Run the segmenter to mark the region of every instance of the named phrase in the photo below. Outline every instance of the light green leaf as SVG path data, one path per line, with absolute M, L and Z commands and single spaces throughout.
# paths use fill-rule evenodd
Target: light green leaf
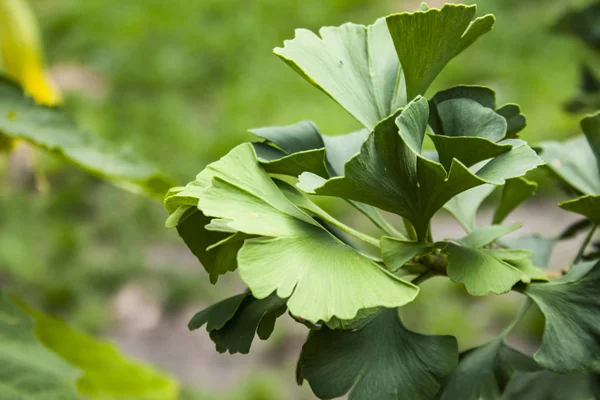
M 380 239 L 382 256 L 385 264 L 391 272 L 396 272 L 406 263 L 416 256 L 425 254 L 432 249 L 432 244 L 424 242 L 416 242 L 406 241 L 390 237 L 384 237 Z
M 346 198 L 365 203 L 398 214 L 410 221 L 416 230 L 419 241 L 425 239 L 430 219 L 436 212 L 454 196 L 471 188 L 487 183 L 502 185 L 506 179 L 522 175 L 542 162 L 537 156 L 524 142 L 512 140 L 513 149 L 491 160 L 474 173 L 467 168 L 458 160 L 454 160 L 448 172 L 441 164 L 423 157 L 420 153 L 429 115 L 427 101 L 423 98 L 419 98 L 409 104 L 397 118 L 393 116 L 379 123 L 362 147 L 360 153 L 349 160 L 345 168 L 345 176 L 332 178 L 326 181 L 310 173 L 301 174 L 298 186 L 308 193 Z
M 518 374 L 510 381 L 502 399 L 505 400 L 531 400 L 535 399 L 552 400 L 593 400 L 598 398 L 600 391 L 597 375 L 585 373 L 579 373 L 559 374 L 548 371 L 539 371 L 537 372 Z
M 35 336 L 33 318 L 7 299 L 0 290 L 0 397 L 5 400 L 45 400 L 49 399 L 64 400 L 74 400 L 78 399 L 76 384 L 80 371 L 60 358 L 42 345 Z
M 476 228 L 476 215 L 479 208 L 483 202 L 494 190 L 496 186 L 489 184 L 485 184 L 473 188 L 459 194 L 454 197 L 443 206 L 460 224 L 468 233 Z
M 545 283 L 531 284 L 526 287 L 524 291 L 538 306 L 544 315 L 546 322 L 541 346 L 534 355 L 535 360 L 546 369 L 562 373 L 586 369 L 592 370 L 600 368 L 600 262 L 575 265 L 568 274 L 561 278 Z
M 459 365 L 445 383 L 440 400 L 479 400 L 483 399 L 490 400 L 500 399 L 506 386 L 515 374 L 519 372 L 532 372 L 541 369 L 531 358 L 507 346 L 504 341 L 505 337 L 501 336 L 488 343 L 467 351 L 461 354 Z
M 596 224 L 600 224 L 600 195 L 587 195 L 574 200 L 566 201 L 559 204 L 562 209 L 582 215 L 589 219 Z
M 481 36 L 491 30 L 495 20 L 493 16 L 489 15 L 473 20 L 476 12 L 476 6 L 446 4 L 442 9 L 431 8 L 426 11 L 396 14 L 387 17 L 386 21 L 400 61 L 403 69 L 407 88 L 407 99 L 412 99 L 416 96 L 424 94 L 429 86 L 450 60 L 457 56 Z
M 297 369 L 297 377 L 300 384 L 306 379 L 317 396 L 322 399 L 338 398 L 349 392 L 349 400 L 395 400 L 401 397 L 413 400 L 424 400 L 433 399 L 440 387 L 440 380 L 452 372 L 457 363 L 458 353 L 456 338 L 449 336 L 426 336 L 409 331 L 403 325 L 395 309 L 387 309 L 382 311 L 365 326 L 355 331 L 336 331 L 323 327 L 320 331 L 312 331 L 303 347 Z
M 523 278 L 523 272 L 508 263 L 497 258 L 491 253 L 483 249 L 479 249 L 460 246 L 452 243 L 437 244 L 441 247 L 442 253 L 448 256 L 447 276 L 454 282 L 464 284 L 469 294 L 476 296 L 485 296 L 490 292 L 501 294 L 510 291 L 513 286 Z
M 419 291 L 417 287 L 396 277 L 354 249 L 344 244 L 318 224 L 315 220 L 291 202 L 258 163 L 253 148 L 249 143 L 237 147 L 219 161 L 208 166 L 213 177 L 212 185 L 204 189 L 199 197 L 198 208 L 206 215 L 214 218 L 231 230 L 246 234 L 267 237 L 260 239 L 247 240 L 237 255 L 240 275 L 257 299 L 263 299 L 275 292 L 282 298 L 288 298 L 287 305 L 292 315 L 312 322 L 327 321 L 335 316 L 344 320 L 353 319 L 361 308 L 396 307 L 412 301 Z
M 477 228 L 466 236 L 457 241 L 464 246 L 475 248 L 481 248 L 494 242 L 504 236 L 522 227 L 523 223 L 515 223 L 515 224 L 503 226 L 504 225 L 495 225 Z
M 502 196 L 499 204 L 495 211 L 492 224 L 499 224 L 516 208 L 524 201 L 533 196 L 537 189 L 538 184 L 521 177 L 507 180 L 503 188 Z
M 504 261 L 518 269 L 524 274 L 520 281 L 525 283 L 529 283 L 532 281 L 547 281 L 549 280 L 545 272 L 534 264 L 533 255 L 531 251 L 523 249 L 486 249 L 485 251 L 489 254 L 502 261 Z M 539 265 L 545 266 L 543 263 Z
M 14 139 L 23 139 L 38 147 L 60 156 L 85 170 L 118 186 L 134 192 L 161 198 L 173 183 L 162 175 L 155 167 L 140 159 L 130 152 L 112 147 L 98 138 L 80 130 L 62 110 L 38 105 L 31 99 L 24 96 L 22 90 L 11 82 L 0 78 L 0 133 Z
M 260 339 L 267 340 L 273 332 L 276 319 L 286 311 L 286 299 L 282 299 L 273 294 L 264 299 L 259 300 L 246 293 L 224 300 L 196 314 L 188 325 L 190 330 L 200 329 L 206 323 L 206 329 L 210 334 L 211 339 L 216 344 L 216 348 L 219 353 L 229 352 L 231 354 L 239 353 L 248 355 L 255 335 L 258 334 Z
M 394 52 L 394 47 L 385 20 L 380 18 L 373 25 L 365 26 L 348 23 L 338 27 L 324 27 L 319 30 L 320 37 L 310 31 L 303 29 L 296 30 L 295 38 L 284 42 L 284 47 L 274 49 L 275 53 L 311 84 L 320 89 L 343 107 L 367 128 L 371 129 L 379 122 L 406 104 L 406 93 L 401 66 Z
M 35 319 L 35 333 L 42 344 L 70 364 L 84 372 L 77 382 L 77 386 L 79 393 L 89 399 L 158 400 L 177 400 L 179 395 L 179 387 L 177 382 L 171 377 L 150 367 L 122 355 L 114 344 L 95 339 L 80 331 L 76 330 L 60 320 L 31 309 L 25 308 Z

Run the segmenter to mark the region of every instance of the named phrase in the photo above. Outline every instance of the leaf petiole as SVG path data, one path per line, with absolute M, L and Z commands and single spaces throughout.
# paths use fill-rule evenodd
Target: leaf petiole
M 523 305 L 519 311 L 511 322 L 498 336 L 500 337 L 504 337 L 508 335 L 516 326 L 522 319 L 527 312 L 531 306 L 533 302 L 529 297 Z
M 377 239 L 364 233 L 357 230 L 343 223 L 335 218 L 324 210 L 317 206 L 310 210 L 312 211 L 319 217 L 330 224 L 336 227 L 342 231 L 356 238 L 372 245 L 376 247 L 380 247 L 380 241 Z
M 591 228 L 583 242 L 572 264 L 572 265 L 576 265 L 582 258 L 586 249 L 591 241 L 595 232 L 598 227 L 598 223 L 594 223 Z

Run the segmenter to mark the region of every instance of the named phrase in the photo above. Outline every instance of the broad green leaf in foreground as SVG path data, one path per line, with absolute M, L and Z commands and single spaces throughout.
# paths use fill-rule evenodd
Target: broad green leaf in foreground
M 0 398 L 8 400 L 45 400 L 49 399 L 64 400 L 74 400 L 78 399 L 76 384 L 80 371 L 43 346 L 35 336 L 33 318 L 9 300 L 0 291 Z
M 379 122 L 407 103 L 403 72 L 394 51 L 394 46 L 384 19 L 379 19 L 372 25 L 366 26 L 347 23 L 339 27 L 325 27 L 320 29 L 319 36 L 305 29 L 297 29 L 295 39 L 285 41 L 283 48 L 277 48 L 273 51 L 305 79 L 336 101 L 367 128 L 371 129 Z
M 472 172 L 458 160 L 453 161 L 448 171 L 440 164 L 421 156 L 421 149 L 429 116 L 427 99 L 419 98 L 409 104 L 397 118 L 393 116 L 379 123 L 363 145 L 359 154 L 350 159 L 346 165 L 344 177 L 336 177 L 326 180 L 313 174 L 305 173 L 300 176 L 299 187 L 309 193 L 347 198 L 374 206 L 401 215 L 412 223 L 420 240 L 425 240 L 430 218 L 454 196 L 474 187 L 485 184 L 503 185 L 506 179 L 523 175 L 543 162 L 524 142 L 514 140 L 512 149 L 484 164 L 476 172 Z
M 261 300 L 256 299 L 247 292 L 224 300 L 196 314 L 188 325 L 190 330 L 198 329 L 207 324 L 206 329 L 216 346 L 218 352 L 223 353 L 227 351 L 232 354 L 239 353 L 248 354 L 256 333 L 262 341 L 268 339 L 273 331 L 276 319 L 286 311 L 286 299 L 282 299 L 273 294 L 266 298 Z
M 0 133 L 15 139 L 23 139 L 36 146 L 60 156 L 91 173 L 134 192 L 162 198 L 166 192 L 173 184 L 167 179 L 153 166 L 126 151 L 112 147 L 98 138 L 81 131 L 62 110 L 35 104 L 31 99 L 24 96 L 21 89 L 5 79 L 0 79 Z
M 541 368 L 529 357 L 506 345 L 504 335 L 500 335 L 489 343 L 461 353 L 459 365 L 445 383 L 440 400 L 461 400 L 500 399 L 508 383 L 516 373 L 537 371 Z
M 386 21 L 400 61 L 406 81 L 407 91 L 407 99 L 412 99 L 416 96 L 425 94 L 426 90 L 447 63 L 475 42 L 478 38 L 492 29 L 495 19 L 491 14 L 473 20 L 476 12 L 476 6 L 446 4 L 440 9 L 431 8 L 426 11 L 396 14 L 387 17 Z
M 426 336 L 409 331 L 403 326 L 396 309 L 384 309 L 365 326 L 355 331 L 336 331 L 323 327 L 320 331 L 312 331 L 303 347 L 297 368 L 297 377 L 300 385 L 306 378 L 317 397 L 324 399 L 337 398 L 349 393 L 349 400 L 394 400 L 401 398 L 416 400 L 431 400 L 439 390 L 441 379 L 451 373 L 456 366 L 458 357 L 458 351 L 456 339 L 450 336 Z
M 275 292 L 282 298 L 288 298 L 287 305 L 292 315 L 312 322 L 327 321 L 335 316 L 344 320 L 354 318 L 361 308 L 397 307 L 412 301 L 418 292 L 418 288 L 396 277 L 354 249 L 344 244 L 318 224 L 315 220 L 292 203 L 259 165 L 253 147 L 248 143 L 235 148 L 226 156 L 207 167 L 213 177 L 212 184 L 201 190 L 197 206 L 206 216 L 214 218 L 211 225 L 217 221 L 221 230 L 265 237 L 246 241 L 236 256 L 240 275 L 257 299 L 263 299 Z
M 539 307 L 546 319 L 543 338 L 541 346 L 534 355 L 535 360 L 545 368 L 561 373 L 586 369 L 591 370 L 600 368 L 600 263 L 592 263 L 578 264 L 564 277 L 545 283 L 531 284 L 526 287 L 524 291 Z
M 43 345 L 69 363 L 84 372 L 77 382 L 78 393 L 90 399 L 167 400 L 177 400 L 179 395 L 179 385 L 172 377 L 157 371 L 150 367 L 129 358 L 121 354 L 115 345 L 95 339 L 82 332 L 75 330 L 62 321 L 37 311 L 25 308 L 35 319 L 35 333 Z
M 589 219 L 596 224 L 600 224 L 600 195 L 587 195 L 574 200 L 566 201 L 559 204 L 562 209 L 582 215 Z

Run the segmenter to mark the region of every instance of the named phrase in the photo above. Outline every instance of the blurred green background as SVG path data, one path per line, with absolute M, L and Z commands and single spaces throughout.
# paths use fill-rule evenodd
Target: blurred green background
M 232 146 L 251 138 L 246 129 L 312 119 L 325 133 L 334 134 L 356 130 L 360 126 L 336 104 L 304 81 L 271 53 L 273 48 L 292 38 L 297 27 L 315 30 L 324 25 L 338 25 L 347 21 L 367 24 L 386 14 L 417 9 L 419 1 L 383 0 L 306 0 L 302 1 L 258 0 L 252 2 L 237 0 L 31 0 L 41 25 L 50 69 L 66 95 L 66 108 L 82 126 L 121 145 L 133 148 L 183 185 L 206 165 L 226 153 Z M 205 332 L 185 333 L 186 321 L 200 306 L 233 293 L 241 285 L 233 278 L 226 280 L 228 286 L 211 287 L 204 272 L 173 232 L 164 228 L 165 213 L 160 204 L 121 191 L 51 157 L 38 154 L 37 170 L 46 176 L 51 189 L 45 194 L 36 190 L 35 175 L 25 162 L 27 149 L 20 149 L 12 157 L 0 159 L 0 279 L 35 303 L 89 331 L 105 334 L 122 343 L 127 352 L 146 358 L 178 374 L 189 387 L 185 399 L 258 399 L 311 398 L 306 390 L 293 389 L 293 359 L 305 333 L 285 323 L 270 345 L 256 344 L 263 361 L 277 367 L 260 375 L 248 374 L 254 364 L 236 357 L 223 362 L 204 337 L 202 344 L 191 343 L 184 361 L 169 353 L 175 333 L 206 337 Z M 496 28 L 448 66 L 429 92 L 459 84 L 482 84 L 496 89 L 500 103 L 519 103 L 530 124 L 522 136 L 532 142 L 578 134 L 578 117 L 564 113 L 561 105 L 577 91 L 579 61 L 593 62 L 593 58 L 578 41 L 550 34 L 549 27 L 567 7 L 583 5 L 589 1 L 541 0 L 479 0 L 479 14 L 494 13 L 497 19 Z M 468 326 L 469 315 L 461 313 L 462 292 L 451 285 L 436 289 L 456 300 L 456 308 L 422 321 L 423 329 L 437 331 L 449 326 L 468 344 L 474 344 L 489 327 L 484 320 Z M 193 367 L 194 360 L 208 357 L 207 369 L 217 364 L 232 383 L 224 390 L 208 383 L 211 372 Z M 166 346 L 164 354 L 155 355 L 137 342 L 147 339 L 155 347 Z M 237 368 L 242 372 L 230 378 L 230 370 Z M 441 2 L 431 1 L 429 6 L 439 6 Z

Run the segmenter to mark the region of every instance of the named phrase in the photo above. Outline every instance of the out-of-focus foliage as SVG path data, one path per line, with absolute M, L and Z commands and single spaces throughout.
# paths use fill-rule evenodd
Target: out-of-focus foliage
M 78 394 L 92 400 L 124 399 L 133 400 L 178 400 L 179 384 L 170 377 L 159 373 L 150 367 L 122 356 L 114 345 L 99 341 L 69 326 L 65 322 L 30 308 L 19 300 L 13 302 L 0 291 L 0 314 L 2 323 L 0 327 L 2 351 L 2 366 L 0 376 L 0 392 L 5 399 L 39 399 L 76 400 Z

